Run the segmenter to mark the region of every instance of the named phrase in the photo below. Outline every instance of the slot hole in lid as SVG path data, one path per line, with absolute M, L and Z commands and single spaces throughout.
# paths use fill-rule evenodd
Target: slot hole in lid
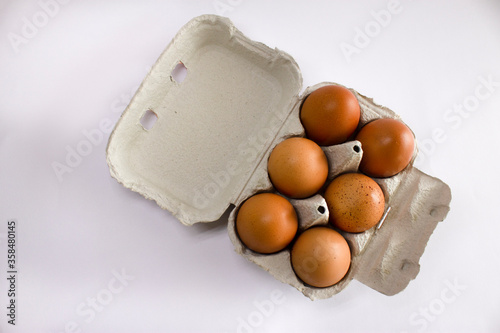
M 187 75 L 187 69 L 183 63 L 181 62 L 179 62 L 172 71 L 171 74 L 172 79 L 176 81 L 178 83 L 182 83 L 185 79 Z
M 354 145 L 353 148 L 354 152 L 359 153 L 360 153 L 361 149 L 358 145 Z
M 325 207 L 323 206 L 318 206 L 317 210 L 320 214 L 324 214 L 326 211 Z
M 157 114 L 153 111 L 149 109 L 143 114 L 143 115 L 140 120 L 140 122 L 143 128 L 148 131 L 153 127 L 156 122 L 158 118 Z

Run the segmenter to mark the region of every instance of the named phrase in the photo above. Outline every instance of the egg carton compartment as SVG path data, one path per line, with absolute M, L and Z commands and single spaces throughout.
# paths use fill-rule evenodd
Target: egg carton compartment
M 111 175 L 124 186 L 156 202 L 161 208 L 169 210 L 184 225 L 217 220 L 232 203 L 236 208 L 231 212 L 228 223 L 228 233 L 237 253 L 268 271 L 277 279 L 294 287 L 313 300 L 330 297 L 344 289 L 353 278 L 386 295 L 398 294 L 419 272 L 419 260 L 438 221 L 443 220 L 448 212 L 451 193 L 447 185 L 413 167 L 413 160 L 402 172 L 390 178 L 375 179 L 385 193 L 386 207 L 392 207 L 380 229 L 376 227 L 359 234 L 342 233 L 350 246 L 352 257 L 350 269 L 343 280 L 331 287 L 313 288 L 305 285 L 297 278 L 291 267 L 289 249 L 270 255 L 257 254 L 245 248 L 236 235 L 234 221 L 240 205 L 253 194 L 274 191 L 267 172 L 267 161 L 272 150 L 279 142 L 291 137 L 304 137 L 305 133 L 299 118 L 300 107 L 305 97 L 319 87 L 337 83 L 326 82 L 307 88 L 301 96 L 302 79 L 300 69 L 291 56 L 282 51 L 248 39 L 226 18 L 213 15 L 203 15 L 188 22 L 178 33 L 151 69 L 111 133 L 106 152 Z M 357 171 L 363 153 L 361 144 L 356 140 L 323 148 L 329 162 L 328 184 L 338 174 Z M 300 230 L 328 223 L 328 209 L 320 194 L 307 199 L 291 201 L 298 213 Z M 397 114 L 350 88 L 358 100 L 361 109 L 360 128 L 369 121 L 380 118 L 400 118 Z M 187 70 L 186 77 L 179 81 L 173 71 L 181 63 Z M 141 119 L 152 112 L 157 118 L 152 126 L 142 126 Z

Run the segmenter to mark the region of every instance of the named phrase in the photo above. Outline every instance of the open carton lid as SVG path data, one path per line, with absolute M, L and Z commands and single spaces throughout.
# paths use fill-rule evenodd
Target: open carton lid
M 228 19 L 212 15 L 203 15 L 188 22 L 178 33 L 150 71 L 112 132 L 107 146 L 107 160 L 112 176 L 126 187 L 156 201 L 160 207 L 169 211 L 185 225 L 217 220 L 231 204 L 237 206 L 248 197 L 260 191 L 272 191 L 272 185 L 267 174 L 267 158 L 272 147 L 289 136 L 304 136 L 304 130 L 299 119 L 300 103 L 303 98 L 320 86 L 333 83 L 322 83 L 306 89 L 303 96 L 299 96 L 302 80 L 299 68 L 290 55 L 246 38 Z M 328 298 L 345 288 L 351 280 L 355 279 L 386 295 L 393 295 L 403 290 L 419 271 L 419 262 L 429 238 L 436 226 L 448 214 L 451 195 L 450 188 L 439 179 L 426 175 L 411 164 L 395 177 L 375 179 L 386 196 L 386 204 L 391 210 L 380 229 L 376 227 L 359 234 L 343 233 L 351 249 L 352 258 L 350 271 L 339 284 L 326 288 L 313 288 L 298 280 L 291 266 L 288 250 L 265 256 L 253 253 L 243 245 L 235 233 L 234 222 L 237 209 L 233 210 L 229 218 L 228 233 L 237 253 L 260 266 L 280 281 L 290 284 L 312 299 Z M 323 148 L 326 153 L 331 152 L 334 167 L 330 171 L 356 171 L 363 149 L 352 155 L 354 142 Z M 358 99 L 362 111 L 360 127 L 375 118 L 400 118 L 396 113 L 351 89 Z M 317 213 L 315 205 L 325 201 L 319 195 L 294 205 L 305 205 Z M 175 70 L 180 64 L 184 65 L 188 72 L 184 79 L 176 77 Z M 152 114 L 157 117 L 152 127 L 143 124 L 144 117 Z M 328 218 L 318 216 L 317 222 L 328 223 Z
M 160 57 L 147 76 L 118 122 L 108 142 L 107 158 L 112 176 L 125 186 L 157 202 L 159 206 L 172 212 L 183 224 L 190 225 L 199 222 L 215 221 L 222 215 L 231 203 L 235 203 L 297 100 L 302 83 L 300 71 L 292 57 L 283 52 L 252 41 L 243 35 L 228 19 L 212 15 L 203 15 L 188 22 L 178 33 Z M 141 124 L 141 118 L 148 112 L 154 112 L 158 119 L 148 131 Z M 188 71 L 183 82 L 177 82 L 172 72 L 178 64 L 183 64 Z

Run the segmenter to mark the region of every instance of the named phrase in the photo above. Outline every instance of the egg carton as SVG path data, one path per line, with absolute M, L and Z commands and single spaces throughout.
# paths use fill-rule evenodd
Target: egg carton
M 232 209 L 228 223 L 228 233 L 236 252 L 263 268 L 277 279 L 296 288 L 312 300 L 328 298 L 341 291 L 353 278 L 386 295 L 393 295 L 403 290 L 419 271 L 419 260 L 436 225 L 446 217 L 451 199 L 450 188 L 438 179 L 425 174 L 412 165 L 417 149 L 409 166 L 394 177 L 375 179 L 385 194 L 387 214 L 376 227 L 359 234 L 342 233 L 348 242 L 352 256 L 350 269 L 343 280 L 331 287 L 317 288 L 306 285 L 296 277 L 291 266 L 289 249 L 267 255 L 255 253 L 242 244 L 235 230 L 235 218 L 240 205 L 249 197 L 259 192 L 275 192 L 267 172 L 267 160 L 274 146 L 289 137 L 306 137 L 299 118 L 300 106 L 309 93 L 322 86 L 337 83 L 325 82 L 307 88 L 301 95 L 302 79 L 300 69 L 292 57 L 286 53 L 247 38 L 226 18 L 213 15 L 202 15 L 191 20 L 181 29 L 158 59 L 121 116 L 110 136 L 106 153 L 111 175 L 120 183 L 169 211 L 184 225 L 218 220 L 227 209 Z M 323 148 L 329 162 L 329 181 L 341 173 L 356 172 L 363 153 L 361 143 L 356 140 Z M 328 224 L 328 209 L 323 197 L 319 193 L 311 198 L 291 201 L 299 216 L 299 232 L 312 226 Z M 351 89 L 360 103 L 361 112 L 359 128 L 371 120 L 382 118 L 402 119 L 392 111 Z M 149 113 L 157 118 L 151 128 L 141 123 Z M 184 80 L 176 77 L 175 70 L 180 66 L 187 70 Z

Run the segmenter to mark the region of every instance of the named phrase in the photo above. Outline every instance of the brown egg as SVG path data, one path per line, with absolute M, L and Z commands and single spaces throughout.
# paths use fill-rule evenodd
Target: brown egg
M 315 227 L 306 230 L 299 236 L 293 246 L 291 253 L 291 260 L 293 269 L 299 278 L 304 282 L 314 287 L 326 287 L 334 285 L 342 279 L 346 274 L 350 266 L 351 256 L 349 247 L 345 239 L 335 230 L 325 227 Z
M 265 254 L 277 252 L 285 248 L 294 238 L 298 228 L 298 222 L 296 213 L 294 208 L 290 202 L 284 198 L 276 194 L 270 193 L 262 193 L 251 197 L 243 203 L 238 212 L 236 220 L 236 226 L 237 232 L 242 242 L 249 248 L 254 251 Z
M 362 232 L 371 228 L 379 222 L 384 212 L 385 202 L 384 195 L 380 187 L 374 180 L 367 176 L 359 173 L 348 173 L 336 177 L 328 186 L 325 192 L 325 197 L 330 215 L 330 221 L 333 225 L 342 230 L 348 232 L 357 233 Z
M 326 180 L 328 173 L 328 162 L 326 156 L 320 147 L 315 143 L 308 139 L 297 137 L 284 140 L 276 146 L 271 153 L 268 162 L 268 171 L 271 182 L 278 191 L 291 198 L 305 198 L 314 195 L 322 187 Z
M 385 118 L 375 120 L 365 125 L 356 136 L 356 140 L 361 141 L 363 152 L 363 156 L 360 165 L 360 170 L 367 175 L 374 177 L 390 177 L 402 171 L 408 165 L 412 158 L 415 145 L 414 140 L 414 136 L 410 129 L 402 122 L 394 119 Z
M 306 136 L 321 146 L 326 146 L 333 145 L 345 142 L 354 132 L 358 125 L 360 117 L 360 108 L 358 100 L 352 92 L 345 87 L 333 85 L 329 85 L 317 89 L 308 96 L 301 107 L 300 118 L 306 132 Z

